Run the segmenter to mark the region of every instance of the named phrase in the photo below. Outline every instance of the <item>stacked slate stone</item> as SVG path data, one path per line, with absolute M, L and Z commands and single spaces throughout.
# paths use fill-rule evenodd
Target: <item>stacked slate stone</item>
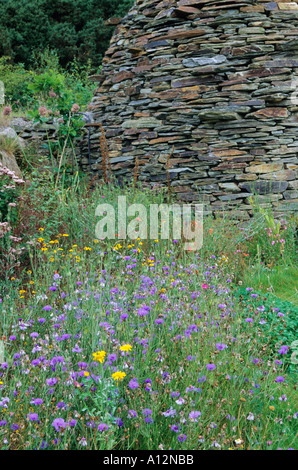
M 288 3 L 284 0 L 267 2 L 252 0 L 139 0 L 118 25 L 105 56 L 100 75 L 93 78 L 99 82 L 92 101 L 95 121 L 103 125 L 109 148 L 111 166 L 117 177 L 131 179 L 137 157 L 139 162 L 139 179 L 152 184 L 167 182 L 166 163 L 169 155 L 171 186 L 181 202 L 204 203 L 208 210 L 218 214 L 233 207 L 238 218 L 248 218 L 252 214 L 251 195 L 256 193 L 258 202 L 265 206 L 272 205 L 276 214 L 297 210 L 298 97 L 298 2 Z M 102 176 L 99 140 L 99 128 L 94 127 L 91 136 L 92 170 Z M 81 165 L 88 170 L 88 140 L 84 138 Z

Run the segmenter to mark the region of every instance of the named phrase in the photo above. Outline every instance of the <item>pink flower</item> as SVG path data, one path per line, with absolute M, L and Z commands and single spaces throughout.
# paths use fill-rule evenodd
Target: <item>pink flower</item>
M 80 108 L 79 105 L 77 105 L 76 103 L 72 105 L 71 112 L 75 113 L 79 111 Z
M 41 106 L 39 109 L 39 114 L 41 117 L 45 117 L 46 116 L 48 112 L 45 106 Z
M 12 110 L 13 109 L 9 106 L 5 106 L 3 110 L 3 115 L 5 116 L 9 116 L 11 114 Z
M 49 92 L 49 96 L 53 98 L 56 98 L 57 97 L 56 93 L 52 90 Z
M 206 284 L 202 284 L 202 286 L 200 286 L 204 289 L 207 289 L 208 287 L 208 285 Z

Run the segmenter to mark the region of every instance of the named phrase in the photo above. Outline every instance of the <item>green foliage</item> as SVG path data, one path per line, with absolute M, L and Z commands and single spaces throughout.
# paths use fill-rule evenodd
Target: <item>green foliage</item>
M 264 307 L 264 311 L 261 316 L 265 319 L 266 323 L 262 327 L 267 334 L 268 339 L 272 348 L 272 354 L 276 353 L 276 344 L 283 344 L 289 346 L 297 339 L 298 319 L 298 307 L 292 303 L 281 299 L 270 293 L 266 295 L 260 292 L 254 290 L 253 293 L 258 295 L 255 299 L 251 297 L 251 291 L 249 291 L 245 288 L 236 288 L 235 297 L 238 301 L 240 300 L 244 316 L 252 313 L 257 307 Z M 291 361 L 291 350 L 289 349 L 285 359 L 286 365 L 289 366 L 291 372 L 295 371 L 293 364 Z M 283 318 L 282 325 L 279 325 L 279 320 Z
M 23 64 L 12 65 L 10 57 L 4 56 L 0 58 L 0 80 L 4 83 L 5 87 L 5 97 L 6 101 L 14 104 L 15 110 L 19 107 L 26 107 L 32 102 L 33 98 L 32 93 L 29 89 L 28 86 L 31 80 L 31 75 L 25 68 Z
M 114 27 L 104 25 L 104 21 L 113 16 L 123 17 L 133 4 L 133 0 L 77 0 L 53 0 L 49 2 L 45 0 L 0 0 L 0 55 L 11 56 L 15 62 L 23 62 L 27 66 L 31 65 L 35 55 L 41 50 L 45 50 L 48 45 L 50 49 L 57 51 L 61 65 L 65 66 L 75 58 L 82 64 L 86 64 L 90 59 L 95 68 L 99 66 L 103 55 L 108 46 Z

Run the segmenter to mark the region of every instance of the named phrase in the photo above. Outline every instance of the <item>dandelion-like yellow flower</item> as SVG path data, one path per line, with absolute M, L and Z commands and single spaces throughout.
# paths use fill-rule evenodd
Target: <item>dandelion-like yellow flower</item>
M 84 371 L 84 376 L 87 377 L 91 374 L 87 371 Z
M 113 379 L 118 382 L 118 381 L 122 381 L 123 379 L 126 375 L 124 372 L 118 371 L 113 374 L 112 375 Z
M 104 359 L 106 355 L 106 352 L 104 351 L 98 351 L 94 353 L 93 352 L 93 356 L 94 360 L 99 362 L 102 363 L 104 362 Z
M 130 351 L 132 350 L 132 346 L 130 344 L 126 344 L 124 345 L 119 348 L 121 352 L 122 351 Z

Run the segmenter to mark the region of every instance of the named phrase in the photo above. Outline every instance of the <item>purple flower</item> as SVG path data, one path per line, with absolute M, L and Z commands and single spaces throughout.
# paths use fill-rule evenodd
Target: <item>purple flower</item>
M 177 433 L 178 431 L 179 433 L 179 427 L 176 425 L 172 425 L 171 428 L 171 430 Z
M 180 434 L 178 435 L 178 439 L 180 442 L 184 442 L 186 439 L 188 437 L 184 434 Z
M 152 410 L 148 408 L 145 408 L 142 412 L 143 415 L 147 417 L 148 416 L 152 415 Z
M 139 385 L 137 381 L 137 379 L 134 379 L 130 380 L 130 381 L 128 385 L 131 389 L 135 389 L 139 387 Z
M 192 421 L 197 422 L 197 418 L 201 415 L 201 412 L 197 411 L 191 411 L 189 414 L 189 419 Z
M 39 420 L 38 415 L 37 413 L 30 413 L 29 416 L 29 420 L 32 421 L 37 421 Z
M 29 335 L 33 338 L 35 338 L 39 336 L 40 335 L 36 332 L 33 332 Z
M 227 346 L 223 343 L 217 343 L 216 346 L 216 348 L 220 351 L 224 350 Z
M 280 354 L 286 354 L 289 348 L 288 346 L 284 345 L 283 345 L 278 352 Z
M 181 405 L 185 403 L 185 401 L 181 396 L 180 399 L 179 397 L 177 401 L 176 399 L 176 403 L 179 405 Z
M 206 377 L 204 374 L 203 376 L 198 378 L 198 382 L 201 383 L 206 381 Z
M 145 423 L 148 423 L 146 424 L 151 423 L 149 424 L 153 423 L 153 418 L 150 416 L 145 418 Z
M 45 305 L 47 306 L 43 307 L 43 310 L 48 311 L 52 310 L 52 307 L 49 305 Z
M 110 363 L 115 362 L 117 359 L 117 354 L 115 353 L 111 353 L 113 354 L 109 354 L 108 359 Z
M 36 405 L 41 405 L 43 402 L 43 400 L 39 398 L 33 399 L 35 398 L 33 398 L 30 403 Z
M 129 410 L 128 413 L 128 418 L 132 418 L 137 416 L 137 414 L 135 410 Z
M 107 425 L 108 424 L 102 423 L 98 425 L 98 430 L 101 431 L 101 432 L 109 429 L 109 426 Z
M 51 386 L 56 384 L 57 383 L 57 379 L 55 378 L 48 378 L 50 379 L 46 379 L 46 381 L 47 385 Z
M 67 422 L 66 424 L 63 418 L 57 418 L 55 419 L 54 420 L 52 424 L 57 432 L 59 432 L 60 428 L 66 428 L 67 424 Z
M 140 316 L 144 316 L 149 314 L 150 307 L 145 306 L 139 309 L 138 310 L 138 315 Z
M 216 368 L 215 364 L 207 364 L 206 368 L 209 370 L 214 370 Z
M 168 417 L 171 416 L 169 417 L 175 416 L 176 412 L 176 410 L 171 407 L 170 406 L 170 410 L 169 408 L 166 412 L 161 413 L 166 417 Z
M 275 381 L 278 382 L 276 383 L 283 382 L 284 381 L 284 377 L 280 376 L 277 376 Z
M 247 318 L 246 317 L 245 322 L 253 323 L 253 319 L 251 318 Z

